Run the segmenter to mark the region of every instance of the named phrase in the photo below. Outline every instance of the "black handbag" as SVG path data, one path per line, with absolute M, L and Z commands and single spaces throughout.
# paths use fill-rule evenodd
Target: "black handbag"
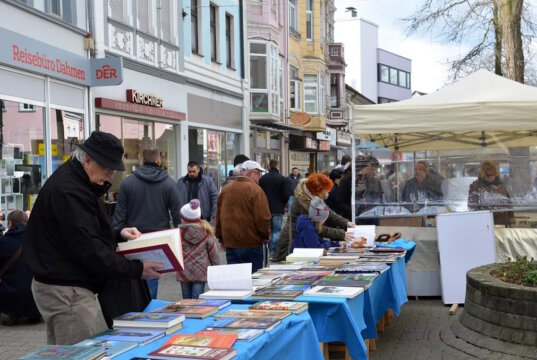
M 114 279 L 108 279 L 98 293 L 98 298 L 106 324 L 111 330 L 114 318 L 130 312 L 140 312 L 144 310 L 151 301 L 150 293 L 146 281 L 141 279 L 122 280 Z

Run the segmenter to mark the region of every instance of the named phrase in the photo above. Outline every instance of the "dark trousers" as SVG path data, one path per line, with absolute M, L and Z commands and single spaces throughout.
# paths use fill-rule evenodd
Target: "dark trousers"
M 227 263 L 229 264 L 248 263 L 252 263 L 252 273 L 263 267 L 263 245 L 255 248 L 226 248 L 226 255 Z

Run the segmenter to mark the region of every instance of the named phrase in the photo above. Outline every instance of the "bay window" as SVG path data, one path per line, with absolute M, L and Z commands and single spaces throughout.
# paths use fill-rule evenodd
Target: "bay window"
M 307 74 L 304 77 L 304 109 L 307 113 L 314 114 L 318 114 L 318 106 L 319 94 L 318 79 L 317 75 Z
M 313 4 L 313 0 L 306 0 L 306 38 L 309 42 L 313 40 L 313 13 L 312 8 Z
M 278 52 L 278 48 L 274 45 L 269 43 L 250 42 L 250 72 L 251 94 L 251 112 L 260 113 L 268 113 L 280 116 L 280 92 L 282 71 L 279 70 L 280 66 L 280 60 Z
M 338 108 L 339 106 L 340 99 L 339 98 L 339 79 L 338 81 L 339 75 L 337 74 L 331 74 L 330 77 L 330 106 L 333 108 Z

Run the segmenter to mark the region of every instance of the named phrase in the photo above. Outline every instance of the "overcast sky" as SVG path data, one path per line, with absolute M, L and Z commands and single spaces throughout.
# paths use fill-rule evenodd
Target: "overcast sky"
M 335 40 L 344 44 L 346 57 L 357 52 L 357 47 L 352 47 L 355 40 L 355 35 L 352 30 L 352 23 L 350 13 L 345 11 L 346 7 L 352 6 L 356 8 L 359 17 L 372 21 L 378 25 L 378 36 L 379 42 L 378 47 L 408 58 L 412 59 L 412 91 L 432 92 L 442 87 L 449 82 L 447 61 L 457 57 L 470 48 L 464 44 L 442 44 L 429 33 L 423 33 L 407 37 L 405 26 L 400 20 L 413 14 L 419 4 L 423 3 L 423 0 L 336 0 L 335 4 L 338 9 L 335 15 L 336 22 L 335 31 Z M 349 63 L 346 70 L 346 80 L 349 85 L 357 70 L 353 68 L 353 64 Z M 533 5 L 537 5 L 537 0 L 525 0 Z

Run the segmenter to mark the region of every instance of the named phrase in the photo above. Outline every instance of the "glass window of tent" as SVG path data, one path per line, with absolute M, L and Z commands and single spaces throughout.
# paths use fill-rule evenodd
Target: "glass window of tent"
M 378 147 L 374 150 L 368 145 L 359 151 L 356 161 L 356 214 L 358 223 L 372 223 L 382 224 L 382 218 L 405 217 L 420 217 L 426 219 L 440 213 L 482 210 L 489 210 L 493 212 L 495 225 L 510 227 L 528 227 L 537 228 L 537 146 L 510 147 L 504 145 L 470 149 L 406 152 L 401 150 L 396 152 Z

